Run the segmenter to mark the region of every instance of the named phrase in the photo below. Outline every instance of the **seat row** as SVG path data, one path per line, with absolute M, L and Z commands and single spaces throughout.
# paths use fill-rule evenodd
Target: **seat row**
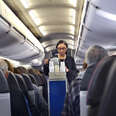
M 15 74 L 11 72 L 8 73 L 8 77 L 7 80 L 3 72 L 0 69 L 0 108 L 1 106 L 0 111 L 1 112 L 0 115 L 3 116 L 41 116 L 43 111 L 45 116 L 46 116 L 48 112 L 47 105 L 48 104 L 43 104 L 43 101 L 41 104 L 42 99 L 41 101 L 40 97 L 41 96 L 39 92 L 40 91 L 39 87 L 33 84 L 29 76 L 26 74 L 18 75 L 20 74 Z
M 89 83 L 88 91 L 81 91 L 80 94 L 80 102 L 81 108 L 80 106 L 81 112 L 81 116 L 115 116 L 116 114 L 116 109 L 115 111 L 116 103 L 116 91 L 115 93 L 116 87 L 116 77 L 115 79 L 116 73 L 116 57 L 115 55 L 113 56 L 109 56 L 102 59 L 98 64 L 91 77 L 91 79 Z

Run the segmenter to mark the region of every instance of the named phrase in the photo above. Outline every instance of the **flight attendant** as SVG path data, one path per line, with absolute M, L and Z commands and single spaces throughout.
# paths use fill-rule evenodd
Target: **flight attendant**
M 59 60 L 60 61 L 64 61 L 65 62 L 65 66 L 67 67 L 65 67 L 67 79 L 68 80 L 68 84 L 70 85 L 72 80 L 77 76 L 78 72 L 77 68 L 76 70 L 76 65 L 74 60 L 73 57 L 67 55 L 67 53 L 68 45 L 65 41 L 62 40 L 58 41 L 58 42 L 56 46 L 56 48 L 58 52 L 57 56 Z M 49 59 L 45 59 L 44 62 L 44 71 L 45 75 L 48 75 L 49 71 Z

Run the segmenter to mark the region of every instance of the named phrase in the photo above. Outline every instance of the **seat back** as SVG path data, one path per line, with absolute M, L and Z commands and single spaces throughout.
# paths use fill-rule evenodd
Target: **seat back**
M 87 91 L 80 91 L 80 116 L 87 116 L 87 107 L 86 103 L 87 97 Z
M 42 83 L 42 82 L 41 78 L 39 76 L 35 74 L 30 74 L 33 75 L 36 81 L 38 86 L 44 85 Z
M 0 116 L 11 116 L 11 112 L 10 109 L 11 111 L 10 100 L 10 93 L 7 81 L 2 71 L 0 69 Z
M 37 80 L 35 78 L 32 74 L 29 74 L 29 78 L 31 79 L 32 83 L 38 86 Z
M 38 90 L 42 97 L 43 95 L 43 86 L 40 86 L 39 85 Z
M 26 84 L 21 75 L 17 74 L 15 74 L 15 76 L 21 89 L 24 93 L 28 91 L 27 85 Z
M 10 90 L 10 94 L 11 104 L 11 116 L 29 116 L 29 115 L 26 104 L 24 97 L 24 96 L 17 81 L 14 74 L 11 72 L 10 71 L 7 79 Z
M 16 77 L 20 85 L 21 89 L 22 89 L 25 96 L 25 99 L 26 101 L 29 114 L 29 116 L 37 116 L 39 113 L 37 108 L 35 104 L 34 103 L 33 99 L 31 98 L 33 98 L 33 94 L 30 94 L 30 91 L 27 86 L 22 76 L 21 75 L 17 75 L 16 73 Z
M 109 74 L 108 77 L 105 87 L 105 90 L 102 97 L 101 102 L 98 113 L 98 116 L 115 116 L 116 114 L 116 59 L 115 62 L 113 64 Z
M 83 116 L 87 116 L 87 104 L 86 106 L 87 99 L 88 87 L 92 74 L 94 71 L 96 67 L 96 64 L 92 65 L 88 67 L 83 75 L 83 77 L 81 81 L 80 82 L 80 115 Z
M 87 102 L 88 107 L 89 105 L 88 110 L 88 116 L 94 116 L 92 115 L 96 116 L 98 111 L 101 100 L 102 94 L 103 96 L 104 89 L 107 79 L 109 72 L 112 66 L 112 64 L 114 61 L 116 57 L 116 56 L 109 56 L 101 60 L 97 67 L 96 68 L 96 69 L 93 74 L 91 80 L 88 91 Z
M 35 102 L 35 95 L 33 85 L 31 81 L 31 80 L 27 74 L 22 74 L 22 76 L 27 86 L 28 90 L 28 95 L 33 104 L 37 104 Z

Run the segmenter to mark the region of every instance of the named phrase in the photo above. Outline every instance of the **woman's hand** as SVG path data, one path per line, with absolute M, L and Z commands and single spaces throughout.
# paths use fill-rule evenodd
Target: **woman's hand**
M 44 64 L 48 64 L 49 60 L 50 59 L 44 59 Z
M 65 68 L 66 72 L 69 72 L 69 70 L 66 66 Z

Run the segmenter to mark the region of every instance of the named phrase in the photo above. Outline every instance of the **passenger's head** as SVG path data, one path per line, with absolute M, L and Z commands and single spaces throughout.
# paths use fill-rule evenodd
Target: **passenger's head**
M 0 68 L 4 73 L 7 78 L 8 75 L 8 67 L 7 63 L 3 60 L 5 59 L 0 59 Z
M 56 46 L 56 48 L 59 54 L 62 55 L 66 54 L 68 47 L 68 45 L 65 41 L 62 40 L 58 41 L 58 42 Z
M 28 74 L 28 73 L 27 69 L 21 66 L 18 66 L 20 67 L 14 68 L 14 73 L 21 74 L 26 73 L 24 74 Z
M 87 63 L 85 61 L 83 64 L 83 69 L 85 70 L 87 67 Z
M 12 64 L 10 63 L 11 62 L 5 59 L 3 60 L 7 63 L 8 67 L 8 70 L 12 72 L 14 72 L 14 68 Z
M 31 69 L 28 69 L 28 71 L 30 74 L 42 76 L 42 75 L 39 70 L 33 68 L 29 68 Z
M 108 56 L 107 49 L 106 51 L 103 47 L 96 45 L 93 46 L 88 48 L 88 49 L 85 55 L 85 59 L 88 65 L 89 64 L 96 63 L 100 61 L 103 57 Z

